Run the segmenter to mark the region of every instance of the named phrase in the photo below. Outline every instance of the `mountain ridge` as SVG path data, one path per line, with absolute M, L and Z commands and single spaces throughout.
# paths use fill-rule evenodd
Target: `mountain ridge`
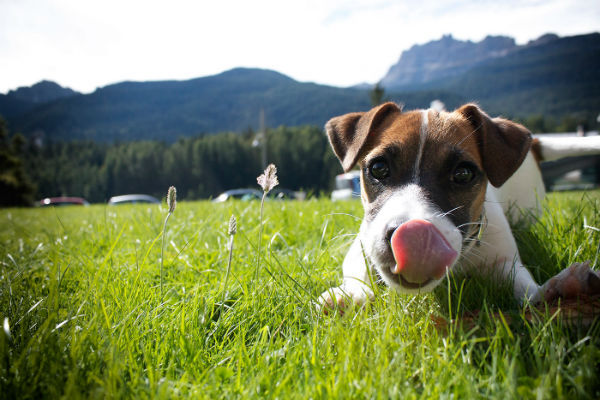
M 386 75 L 381 79 L 380 84 L 387 89 L 397 88 L 408 85 L 422 84 L 438 79 L 455 76 L 465 72 L 480 62 L 504 56 L 518 47 L 514 39 L 506 36 L 488 36 L 479 42 L 455 40 L 452 35 L 444 35 L 441 39 L 432 41 L 422 45 L 414 45 L 409 49 L 402 52 L 397 63 L 391 66 Z
M 27 87 L 20 87 L 14 90 L 10 90 L 7 94 L 7 96 L 18 99 L 22 101 L 39 104 L 75 95 L 82 94 L 69 88 L 61 86 L 53 81 L 43 80 L 31 86 Z
M 9 90 L 6 94 L 0 94 L 0 114 L 6 118 L 9 118 L 20 115 L 40 105 L 68 97 L 80 95 L 81 93 L 75 91 L 67 87 L 63 87 L 53 81 L 43 80 L 30 86 L 23 86 L 13 90 Z
M 486 107 L 499 113 L 521 116 L 535 114 L 550 116 L 568 113 L 588 112 L 597 114 L 600 110 L 600 32 L 555 39 L 543 36 L 537 40 L 515 49 L 502 58 L 485 61 L 476 65 L 466 73 L 444 80 L 433 81 L 418 88 L 420 90 L 435 88 L 452 92 L 459 92 L 467 98 L 477 100 L 481 99 Z
M 51 140 L 81 139 L 102 141 L 150 139 L 173 141 L 179 137 L 228 131 L 239 132 L 258 128 L 260 110 L 264 109 L 270 127 L 309 125 L 323 126 L 331 116 L 371 108 L 367 90 L 335 87 L 296 81 L 276 71 L 250 68 L 235 68 L 219 74 L 183 81 L 121 82 L 103 87 L 90 94 L 64 98 L 45 104 L 9 120 L 12 130 L 28 134 L 41 134 Z M 431 96 L 441 97 L 450 104 L 458 103 L 454 95 L 435 92 L 430 95 L 421 93 L 407 95 L 402 101 L 413 107 L 428 106 Z

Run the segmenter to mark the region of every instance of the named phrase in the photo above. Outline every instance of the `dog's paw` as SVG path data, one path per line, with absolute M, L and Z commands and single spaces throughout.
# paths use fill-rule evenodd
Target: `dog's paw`
M 360 306 L 366 303 L 369 299 L 373 297 L 373 292 L 367 286 L 355 285 L 342 285 L 338 287 L 331 288 L 322 293 L 319 298 L 318 307 L 323 313 L 328 314 L 332 312 L 337 312 L 343 315 L 345 310 L 353 306 Z
M 570 298 L 576 298 L 582 295 L 593 295 L 600 294 L 600 273 L 591 269 L 589 265 L 589 261 L 582 263 L 575 263 L 547 281 L 543 287 L 543 297 L 546 302 L 551 302 L 559 298 L 569 299 Z

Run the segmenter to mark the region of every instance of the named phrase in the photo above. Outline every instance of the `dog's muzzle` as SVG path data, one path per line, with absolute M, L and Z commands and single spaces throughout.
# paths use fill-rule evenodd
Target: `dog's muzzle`
M 424 220 L 414 219 L 400 225 L 393 233 L 390 240 L 391 247 L 396 263 L 391 272 L 397 275 L 403 286 L 410 287 L 418 287 L 423 286 L 433 280 L 438 280 L 443 277 L 447 269 L 452 266 L 458 255 L 439 230 L 431 223 Z

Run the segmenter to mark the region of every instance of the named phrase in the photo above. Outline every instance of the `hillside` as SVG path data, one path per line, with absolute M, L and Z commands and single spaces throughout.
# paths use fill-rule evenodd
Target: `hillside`
M 282 124 L 291 125 L 324 123 L 331 112 L 339 112 L 368 106 L 368 98 L 362 92 L 308 84 L 302 84 L 276 72 L 250 69 L 235 69 L 218 75 L 183 81 L 137 82 L 124 82 L 100 88 L 91 94 L 59 100 L 45 105 L 10 121 L 15 130 L 27 133 L 43 130 L 47 138 L 58 139 L 82 138 L 96 140 L 117 140 L 158 139 L 170 141 L 182 136 L 223 131 L 238 131 L 257 126 L 259 110 L 264 107 L 269 124 L 275 126 Z
M 46 138 L 54 140 L 87 139 L 102 141 L 148 139 L 174 141 L 180 136 L 185 136 L 226 131 L 242 131 L 250 128 L 257 129 L 260 109 L 264 108 L 268 126 L 275 127 L 282 125 L 295 126 L 307 124 L 321 126 L 332 116 L 371 107 L 367 90 L 333 87 L 299 82 L 279 73 L 267 70 L 238 68 L 217 75 L 184 81 L 138 82 L 124 82 L 102 88 L 88 95 L 73 96 L 45 104 L 10 120 L 11 130 L 27 134 L 43 132 Z M 426 92 L 409 95 L 401 99 L 411 107 L 427 106 L 433 96 L 442 98 L 450 104 L 458 104 L 457 96 Z

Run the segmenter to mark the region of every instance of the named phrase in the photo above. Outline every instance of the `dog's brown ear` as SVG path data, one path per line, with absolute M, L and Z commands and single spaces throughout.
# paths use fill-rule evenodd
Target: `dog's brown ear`
M 502 118 L 491 118 L 476 105 L 467 103 L 456 111 L 463 115 L 470 123 L 478 140 L 479 149 L 482 157 L 483 167 L 491 184 L 497 188 L 507 181 L 520 166 L 528 152 L 532 141 L 531 134 L 524 126 Z
M 325 128 L 327 134 L 331 145 L 336 155 L 340 161 L 345 172 L 351 170 L 357 162 L 362 148 L 369 134 L 390 114 L 402 111 L 395 103 L 389 102 L 374 108 L 367 112 L 360 112 L 347 114 L 333 118 L 326 123 Z

